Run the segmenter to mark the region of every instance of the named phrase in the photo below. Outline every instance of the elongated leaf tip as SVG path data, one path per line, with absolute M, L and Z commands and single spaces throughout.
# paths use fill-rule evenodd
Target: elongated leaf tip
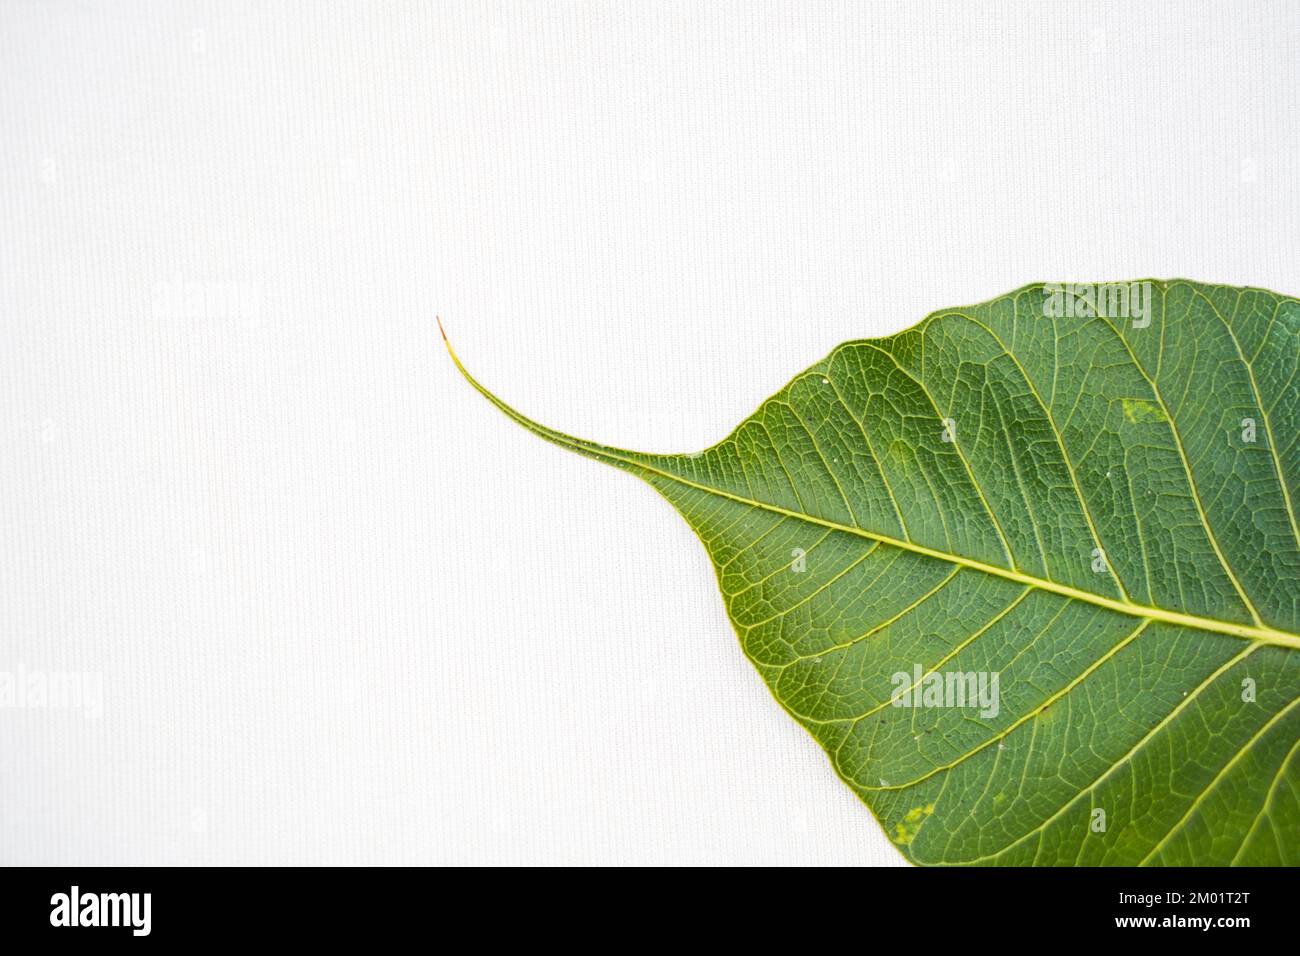
M 445 346 L 451 359 L 461 374 L 471 381 L 476 387 L 481 389 L 461 363 L 449 341 L 439 315 L 435 318 Z
M 435 318 L 445 346 L 450 356 L 457 367 L 463 374 L 468 375 L 456 355 L 445 332 L 440 316 L 435 316 Z

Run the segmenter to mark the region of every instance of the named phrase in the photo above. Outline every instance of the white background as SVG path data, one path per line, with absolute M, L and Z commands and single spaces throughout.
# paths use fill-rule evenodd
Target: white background
M 896 5 L 658 3 L 204 4 L 2 3 L 0 34 L 0 672 L 102 676 L 102 716 L 85 707 L 0 707 L 0 863 L 602 862 L 899 863 L 901 858 L 808 736 L 783 713 L 740 653 L 700 545 L 670 507 L 636 479 L 549 446 L 504 420 L 455 375 L 433 325 L 440 312 L 462 359 L 490 388 L 543 422 L 602 442 L 653 451 L 690 451 L 713 443 L 790 377 L 844 339 L 900 331 L 934 309 L 984 300 L 1031 281 L 1183 276 L 1300 292 L 1300 4 L 1107 3 Z

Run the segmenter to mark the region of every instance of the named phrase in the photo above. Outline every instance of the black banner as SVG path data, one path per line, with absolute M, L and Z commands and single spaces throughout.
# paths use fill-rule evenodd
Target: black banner
M 946 947 L 959 939 L 991 945 L 1032 932 L 1045 944 L 1108 939 L 1177 943 L 1196 937 L 1224 944 L 1287 933 L 1295 915 L 1287 914 L 1289 873 L 1265 870 L 1187 869 L 924 870 L 907 868 L 861 869 L 847 874 L 786 872 L 776 877 L 732 873 L 725 888 L 712 876 L 707 887 L 691 888 L 691 876 L 680 872 L 670 884 L 657 884 L 654 874 L 635 874 L 634 882 L 603 876 L 593 892 L 585 872 L 551 877 L 538 889 L 531 874 L 498 874 L 490 885 L 480 874 L 413 869 L 77 868 L 0 868 L 0 913 L 6 943 L 117 943 L 139 947 L 152 941 L 217 943 L 270 942 L 399 942 L 457 919 L 499 911 L 502 915 L 485 927 L 490 933 L 546 926 L 548 935 L 563 923 L 581 938 L 592 939 L 613 918 L 634 926 L 638 945 L 671 940 L 695 924 L 737 934 L 806 932 L 812 945 L 819 936 L 848 933 L 868 948 L 929 939 Z

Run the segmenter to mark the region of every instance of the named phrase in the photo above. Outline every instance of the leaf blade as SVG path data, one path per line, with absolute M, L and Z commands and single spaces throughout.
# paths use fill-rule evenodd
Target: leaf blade
M 1272 293 L 1173 282 L 1156 284 L 1159 319 L 1127 328 L 1096 312 L 1072 324 L 1044 314 L 1045 286 L 1030 286 L 981 306 L 935 313 L 899 336 L 844 344 L 796 378 L 718 445 L 696 455 L 646 455 L 583 441 L 530 421 L 460 371 L 508 416 L 545 439 L 636 474 L 670 499 L 705 543 L 743 648 L 780 702 L 828 750 L 837 773 L 862 797 L 906 855 L 917 862 L 1297 862 L 1295 849 L 1277 837 L 1299 816 L 1295 759 L 1300 552 L 1294 507 L 1296 360 L 1300 304 Z M 943 671 L 1005 675 L 1007 715 L 893 708 L 891 684 L 903 664 L 924 680 Z M 1199 753 L 1220 762 L 1197 775 L 1197 760 L 1152 772 L 1158 748 L 1190 755 L 1194 727 L 1211 702 L 1224 727 Z M 1224 451 L 1226 414 L 1258 413 L 1264 444 Z M 1269 677 L 1250 706 L 1232 706 L 1224 681 Z M 1207 375 L 1227 407 L 1218 413 L 1182 382 Z M 1089 829 L 1099 796 L 1111 804 L 1112 826 Z M 1243 488 L 1264 505 L 1243 519 Z M 1126 809 L 1141 792 L 1152 813 L 1136 816 Z

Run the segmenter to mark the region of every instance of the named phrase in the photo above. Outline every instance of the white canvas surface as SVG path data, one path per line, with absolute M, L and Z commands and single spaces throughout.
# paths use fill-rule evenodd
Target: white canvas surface
M 549 446 L 506 421 L 453 372 L 433 323 L 440 313 L 463 361 L 508 401 L 558 429 L 627 448 L 689 452 L 715 442 L 784 382 L 844 339 L 898 332 L 937 308 L 987 299 L 1031 281 L 1181 276 L 1300 292 L 1300 7 L 1293 3 L 860 4 L 856 3 L 7 3 L 0 20 L 0 674 L 77 679 L 81 699 L 0 706 L 0 863 L 627 863 L 902 864 L 901 857 L 812 741 L 776 704 L 737 646 L 702 547 L 668 504 L 633 478 Z

